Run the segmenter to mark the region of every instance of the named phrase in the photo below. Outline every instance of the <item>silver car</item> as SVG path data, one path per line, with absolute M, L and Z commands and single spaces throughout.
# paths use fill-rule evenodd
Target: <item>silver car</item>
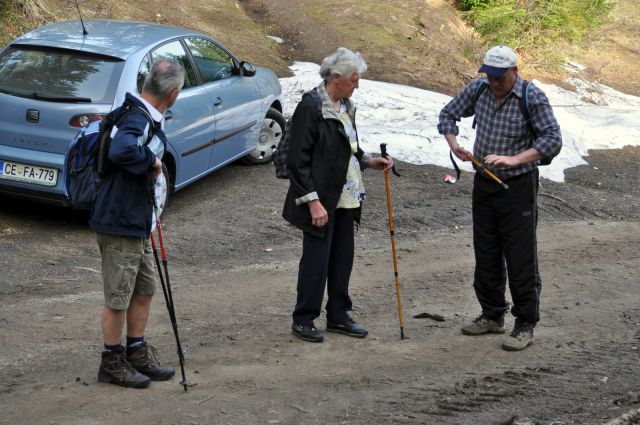
M 80 128 L 100 119 L 123 102 L 126 93 L 139 91 L 152 62 L 158 57 L 168 57 L 182 64 L 186 72 L 184 87 L 177 101 L 165 114 L 169 146 L 163 159 L 168 171 L 169 191 L 178 190 L 219 168 L 240 158 L 251 164 L 269 163 L 284 131 L 282 91 L 277 77 L 269 70 L 241 61 L 210 36 L 184 29 L 148 23 L 106 20 L 85 21 L 86 35 L 80 21 L 69 21 L 50 24 L 19 37 L 0 51 L 0 193 L 68 205 L 69 197 L 65 187 L 65 162 L 68 145 Z

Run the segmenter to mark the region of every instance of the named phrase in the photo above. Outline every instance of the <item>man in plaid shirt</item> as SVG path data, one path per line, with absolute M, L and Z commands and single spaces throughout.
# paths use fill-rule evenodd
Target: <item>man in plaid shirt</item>
M 517 74 L 516 56 L 508 46 L 497 46 L 487 51 L 480 73 L 486 73 L 487 77 L 473 80 L 442 109 L 439 118 L 438 130 L 446 139 L 452 152 L 461 160 L 468 161 L 470 153 L 459 145 L 456 138 L 459 130 L 456 123 L 460 118 L 475 115 L 476 133 L 473 155 L 497 176 L 508 184 L 509 189 L 504 189 L 480 170 L 475 174 L 472 200 L 474 247 L 476 261 L 474 287 L 482 311 L 481 315 L 461 328 L 464 335 L 479 335 L 505 332 L 504 317 L 509 308 L 505 295 L 507 276 L 513 303 L 512 313 L 516 318 L 513 331 L 502 343 L 503 349 L 512 351 L 526 349 L 533 341 L 533 330 L 539 319 L 539 301 L 541 282 L 538 270 L 536 238 L 537 211 L 538 167 L 540 163 L 548 164 L 560 151 L 562 144 L 560 129 L 546 95 L 532 84 L 523 92 L 524 81 Z M 520 107 L 520 98 L 526 94 L 531 122 L 526 120 Z M 489 89 L 483 90 L 481 86 L 487 84 Z

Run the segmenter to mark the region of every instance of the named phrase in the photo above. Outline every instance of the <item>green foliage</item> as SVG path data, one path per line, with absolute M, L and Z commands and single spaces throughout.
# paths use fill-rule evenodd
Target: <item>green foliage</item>
M 461 7 L 466 3 L 472 4 L 466 16 L 475 28 L 490 45 L 505 44 L 517 49 L 522 48 L 527 49 L 546 46 L 561 41 L 573 43 L 581 41 L 589 30 L 596 28 L 608 20 L 616 0 L 461 0 Z
M 475 8 L 481 7 L 488 3 L 491 0 L 459 0 L 458 4 L 460 9 L 464 11 L 469 11 Z

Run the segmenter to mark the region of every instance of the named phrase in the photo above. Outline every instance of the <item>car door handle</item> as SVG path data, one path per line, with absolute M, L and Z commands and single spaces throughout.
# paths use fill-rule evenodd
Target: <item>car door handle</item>
M 214 106 L 217 107 L 221 106 L 223 103 L 223 99 L 219 97 L 217 97 L 214 101 Z
M 167 110 L 165 113 L 165 121 L 168 122 L 172 121 L 174 117 L 174 116 L 171 110 Z

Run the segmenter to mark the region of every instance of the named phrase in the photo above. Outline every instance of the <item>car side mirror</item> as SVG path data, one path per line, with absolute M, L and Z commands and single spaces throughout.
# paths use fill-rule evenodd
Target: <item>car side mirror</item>
M 240 75 L 250 77 L 255 75 L 256 73 L 256 69 L 251 63 L 243 61 L 241 62 L 240 63 Z

